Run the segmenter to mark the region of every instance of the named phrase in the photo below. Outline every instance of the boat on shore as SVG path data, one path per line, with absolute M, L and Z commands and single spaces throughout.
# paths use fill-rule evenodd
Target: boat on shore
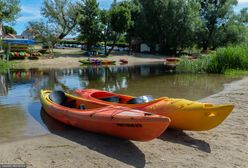
M 92 89 L 79 89 L 75 91 L 80 97 L 86 98 L 95 102 L 105 103 L 107 105 L 114 105 L 132 108 L 168 117 L 171 119 L 171 123 L 169 127 L 182 130 L 201 131 L 208 130 L 214 128 L 223 122 L 226 118 L 233 110 L 234 106 L 230 104 L 217 105 L 208 103 L 205 103 L 183 99 L 179 99 L 164 97 L 154 99 L 150 96 L 145 96 L 135 97 L 127 95 L 113 93 L 105 91 L 98 90 Z
M 77 127 L 85 130 L 94 132 L 118 137 L 131 140 L 142 141 L 146 141 L 151 140 L 161 135 L 166 129 L 170 123 L 170 118 L 150 113 L 139 110 L 132 109 L 128 107 L 116 106 L 108 105 L 68 94 L 61 91 L 41 90 L 40 97 L 42 105 L 44 109 L 50 116 L 59 121 L 65 124 Z
M 126 59 L 121 59 L 118 61 L 122 64 L 128 64 L 128 60 Z
M 113 65 L 117 62 L 115 61 L 105 60 L 101 59 L 81 59 L 78 61 L 84 65 Z

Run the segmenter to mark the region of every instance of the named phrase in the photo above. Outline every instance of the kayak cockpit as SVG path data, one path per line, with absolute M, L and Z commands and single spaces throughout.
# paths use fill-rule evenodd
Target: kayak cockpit
M 108 92 L 94 92 L 96 93 L 92 93 L 91 96 L 97 99 L 99 99 L 105 101 L 114 103 L 129 104 L 141 104 L 149 102 L 155 99 L 150 95 L 145 95 L 137 97 L 127 96 L 125 96 Z
M 65 107 L 77 109 L 83 110 L 88 109 L 92 109 L 96 108 L 105 107 L 106 105 L 99 104 L 93 103 L 93 102 L 80 99 L 77 99 L 76 97 L 65 94 L 63 91 L 54 91 L 50 93 L 48 97 L 50 101 L 54 103 Z

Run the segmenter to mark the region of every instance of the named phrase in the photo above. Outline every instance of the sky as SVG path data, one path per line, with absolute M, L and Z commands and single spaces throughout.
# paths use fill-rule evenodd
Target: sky
M 17 34 L 21 34 L 26 28 L 28 24 L 29 21 L 36 21 L 41 19 L 42 17 L 40 13 L 40 11 L 42 4 L 43 0 L 21 0 L 21 8 L 20 17 L 19 17 L 14 25 L 9 25 L 12 26 L 17 32 Z M 236 13 L 237 12 L 241 10 L 240 9 L 247 7 L 248 9 L 248 0 L 238 0 L 238 4 L 235 8 Z M 105 9 L 109 8 L 112 2 L 112 0 L 98 0 L 99 2 L 100 8 L 104 8 Z

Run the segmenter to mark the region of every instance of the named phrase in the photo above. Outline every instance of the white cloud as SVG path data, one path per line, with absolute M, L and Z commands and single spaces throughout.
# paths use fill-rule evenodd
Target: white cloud
M 248 3 L 248 0 L 238 0 L 238 3 Z
M 37 20 L 43 17 L 41 16 L 40 11 L 40 7 L 34 6 L 22 6 L 21 9 L 22 9 L 20 15 L 20 16 L 17 20 L 17 22 L 28 22 L 33 20 Z

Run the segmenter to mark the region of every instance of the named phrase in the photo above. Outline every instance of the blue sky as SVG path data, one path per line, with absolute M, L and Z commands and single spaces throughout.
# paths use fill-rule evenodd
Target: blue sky
M 17 32 L 19 34 L 20 34 L 26 29 L 28 21 L 33 21 L 40 20 L 42 17 L 40 13 L 40 11 L 42 4 L 43 0 L 21 0 L 21 6 L 22 12 L 21 10 L 20 16 L 17 20 L 16 24 L 14 25 L 12 25 Z M 248 7 L 248 0 L 238 0 L 238 2 L 239 2 L 237 7 L 235 7 L 235 11 L 238 11 L 243 8 Z M 101 8 L 109 8 L 109 7 L 112 2 L 112 0 L 98 0 Z

